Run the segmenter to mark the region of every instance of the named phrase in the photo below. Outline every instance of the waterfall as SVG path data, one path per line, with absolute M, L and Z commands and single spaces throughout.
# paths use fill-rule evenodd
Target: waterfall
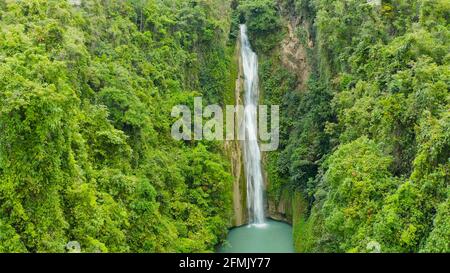
M 244 162 L 247 185 L 247 206 L 249 213 L 250 222 L 254 224 L 264 224 L 265 220 L 264 209 L 264 186 L 262 174 L 261 159 L 261 155 L 258 142 L 257 121 L 257 113 L 259 96 L 258 77 L 258 61 L 256 53 L 252 51 L 248 38 L 246 25 L 240 25 L 241 49 L 241 54 L 245 79 L 244 87 L 245 89 L 245 95 L 244 102 L 245 104 L 244 119 L 245 140 L 243 145 L 244 155 Z

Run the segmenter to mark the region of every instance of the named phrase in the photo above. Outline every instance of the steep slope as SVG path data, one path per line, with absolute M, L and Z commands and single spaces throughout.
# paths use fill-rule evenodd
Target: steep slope
M 0 164 L 0 252 L 64 252 L 79 242 L 82 252 L 210 252 L 225 234 L 231 215 L 231 183 L 230 167 L 221 143 L 208 142 L 174 141 L 170 134 L 171 124 L 176 120 L 170 116 L 172 107 L 178 104 L 192 105 L 194 96 L 203 96 L 205 101 L 222 104 L 227 100 L 230 78 L 229 69 L 231 55 L 227 49 L 230 1 L 132 1 L 92 0 L 70 1 L 48 0 L 12 1 L 0 0 Z

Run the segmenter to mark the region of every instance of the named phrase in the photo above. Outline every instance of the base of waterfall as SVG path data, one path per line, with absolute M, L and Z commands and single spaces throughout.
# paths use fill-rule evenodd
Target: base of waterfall
M 292 234 L 292 226 L 286 223 L 267 219 L 264 224 L 251 224 L 231 229 L 225 242 L 220 247 L 217 252 L 222 253 L 291 253 L 295 252 Z
M 266 228 L 268 226 L 267 223 L 263 222 L 265 223 L 255 223 L 247 225 L 246 226 L 247 228 L 251 228 L 254 227 L 262 229 L 262 228 Z

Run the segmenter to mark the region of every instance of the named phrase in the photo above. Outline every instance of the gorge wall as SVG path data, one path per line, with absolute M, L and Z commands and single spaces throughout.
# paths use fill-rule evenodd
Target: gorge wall
M 280 2 L 277 6 L 279 10 L 281 23 L 283 31 L 282 37 L 273 49 L 264 56 L 264 61 L 270 61 L 279 69 L 285 70 L 294 79 L 295 83 L 286 92 L 302 93 L 306 91 L 308 82 L 311 72 L 311 66 L 312 52 L 314 45 L 313 38 L 310 32 L 311 23 L 302 16 L 292 13 L 289 9 L 289 7 L 285 8 Z M 268 216 L 273 219 L 284 221 L 294 224 L 305 209 L 306 204 L 302 199 L 300 194 L 296 194 L 295 192 L 288 189 L 279 189 L 276 194 L 268 194 L 267 203 L 268 201 Z M 270 174 L 266 173 L 267 185 L 268 190 L 272 187 Z M 267 164 L 270 164 L 265 154 L 266 170 L 272 168 Z
M 293 88 L 290 92 L 303 92 L 306 88 L 311 69 L 308 58 L 308 50 L 312 50 L 314 44 L 311 36 L 309 32 L 310 23 L 298 16 L 289 13 L 279 5 L 282 34 L 272 50 L 265 52 L 261 52 L 259 57 L 262 67 L 273 61 L 274 69 L 281 69 L 285 70 L 295 78 L 296 82 Z M 231 163 L 231 169 L 233 177 L 233 216 L 231 222 L 231 226 L 240 226 L 248 223 L 248 214 L 246 202 L 246 186 L 245 175 L 243 166 L 242 147 L 240 141 L 228 141 L 224 144 Z M 298 216 L 303 209 L 299 207 L 303 204 L 299 195 L 286 189 L 283 189 L 275 194 L 267 193 L 266 198 L 266 215 L 270 218 L 291 223 L 295 221 L 294 217 Z M 235 63 L 237 78 L 234 93 L 234 105 L 243 105 L 243 95 L 244 91 L 243 84 L 244 79 L 240 49 L 240 41 L 237 37 L 234 53 L 233 62 Z M 272 177 L 269 170 L 268 154 L 263 153 L 262 157 L 264 166 L 263 173 L 266 189 L 270 190 L 272 186 Z M 264 93 L 265 83 L 261 80 L 262 97 L 261 104 L 270 104 L 269 101 L 264 99 Z M 261 74 L 260 78 L 265 78 Z
M 248 221 L 248 212 L 246 202 L 246 183 L 241 141 L 237 140 L 225 141 L 225 149 L 230 159 L 232 176 L 233 176 L 233 185 L 232 189 L 233 203 L 233 215 L 231 221 L 231 227 L 240 226 L 246 224 Z M 236 43 L 232 60 L 234 64 L 232 67 L 236 70 L 232 75 L 237 75 L 235 85 L 233 97 L 234 97 L 234 105 L 243 105 L 243 101 L 242 97 L 244 92 L 244 79 L 241 54 L 240 53 L 241 46 L 240 39 L 236 39 Z M 238 132 L 238 115 L 235 115 L 235 132 Z

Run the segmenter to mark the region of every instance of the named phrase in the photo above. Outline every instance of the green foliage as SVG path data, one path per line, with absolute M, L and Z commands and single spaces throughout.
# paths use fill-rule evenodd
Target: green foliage
M 125 1 L 83 0 L 80 7 L 71 6 L 68 1 L 46 0 L 0 1 L 0 252 L 65 252 L 68 241 L 79 241 L 83 252 L 210 252 L 226 233 L 231 207 L 230 169 L 219 144 L 210 142 L 175 142 L 170 136 L 170 109 L 177 104 L 192 104 L 194 96 L 202 95 L 207 103 L 232 103 L 237 66 L 232 57 L 239 23 L 246 23 L 253 46 L 259 54 L 261 86 L 264 103 L 281 105 L 281 124 L 280 149 L 266 156 L 270 182 L 268 197 L 276 201 L 287 191 L 294 197 L 294 237 L 298 250 L 304 252 L 369 252 L 371 243 L 379 244 L 382 252 L 449 252 L 450 98 L 449 94 L 450 64 L 449 2 L 445 0 L 388 0 L 379 6 L 357 0 L 255 0 L 229 1 L 133 0 Z M 298 21 L 296 35 L 305 50 L 311 70 L 306 87 L 299 91 L 298 73 L 282 66 L 280 44 L 286 33 L 282 16 Z
M 322 236 L 332 238 L 330 242 L 330 247 L 336 251 L 355 251 L 359 245 L 359 251 L 363 251 L 368 239 L 367 234 L 374 219 L 373 215 L 380 209 L 381 202 L 384 198 L 396 184 L 390 176 L 388 169 L 391 162 L 391 158 L 384 156 L 374 142 L 362 137 L 353 142 L 342 146 L 326 160 L 327 171 L 324 175 L 323 180 L 323 186 L 327 192 L 321 213 L 323 214 L 325 231 Z
M 21 243 L 20 237 L 12 226 L 3 222 L 4 221 L 0 221 L 0 239 L 2 243 L 0 247 L 0 252 L 5 253 L 13 253 L 22 252 L 26 251 L 26 249 L 22 242 Z
M 65 252 L 68 241 L 79 241 L 82 252 L 190 252 L 211 251 L 225 233 L 231 207 L 229 169 L 220 147 L 214 144 L 179 143 L 172 140 L 170 133 L 172 105 L 192 101 L 194 94 L 206 96 L 210 102 L 223 103 L 225 98 L 222 91 L 229 89 L 230 58 L 226 46 L 229 24 L 229 1 L 187 1 L 169 0 L 115 1 L 83 0 L 80 7 L 71 6 L 68 1 L 46 0 L 14 1 L 0 0 L 0 252 Z
M 446 231 L 448 208 L 448 187 L 450 163 L 449 111 L 450 107 L 449 84 L 449 1 L 434 0 L 420 1 L 384 1 L 378 6 L 361 1 L 295 0 L 285 0 L 279 2 L 286 17 L 300 19 L 297 32 L 300 42 L 308 32 L 313 34 L 314 48 L 307 61 L 313 68 L 306 90 L 297 90 L 295 81 L 287 89 L 282 88 L 287 81 L 279 76 L 279 52 L 267 53 L 261 64 L 262 84 L 266 103 L 283 104 L 281 150 L 268 155 L 269 178 L 274 181 L 269 190 L 273 199 L 277 200 L 284 188 L 295 188 L 310 202 L 308 210 L 294 226 L 297 249 L 303 252 L 362 252 L 373 251 L 367 246 L 373 243 L 380 244 L 381 252 L 448 252 L 449 238 Z M 286 102 L 276 98 L 287 98 Z
M 408 182 L 399 187 L 395 193 L 387 197 L 382 210 L 378 216 L 378 220 L 374 227 L 375 233 L 377 236 L 377 240 L 383 247 L 383 251 L 388 252 L 412 252 L 419 242 L 427 226 L 423 224 L 425 219 L 426 213 L 421 207 L 425 204 L 424 196 L 416 186 Z

